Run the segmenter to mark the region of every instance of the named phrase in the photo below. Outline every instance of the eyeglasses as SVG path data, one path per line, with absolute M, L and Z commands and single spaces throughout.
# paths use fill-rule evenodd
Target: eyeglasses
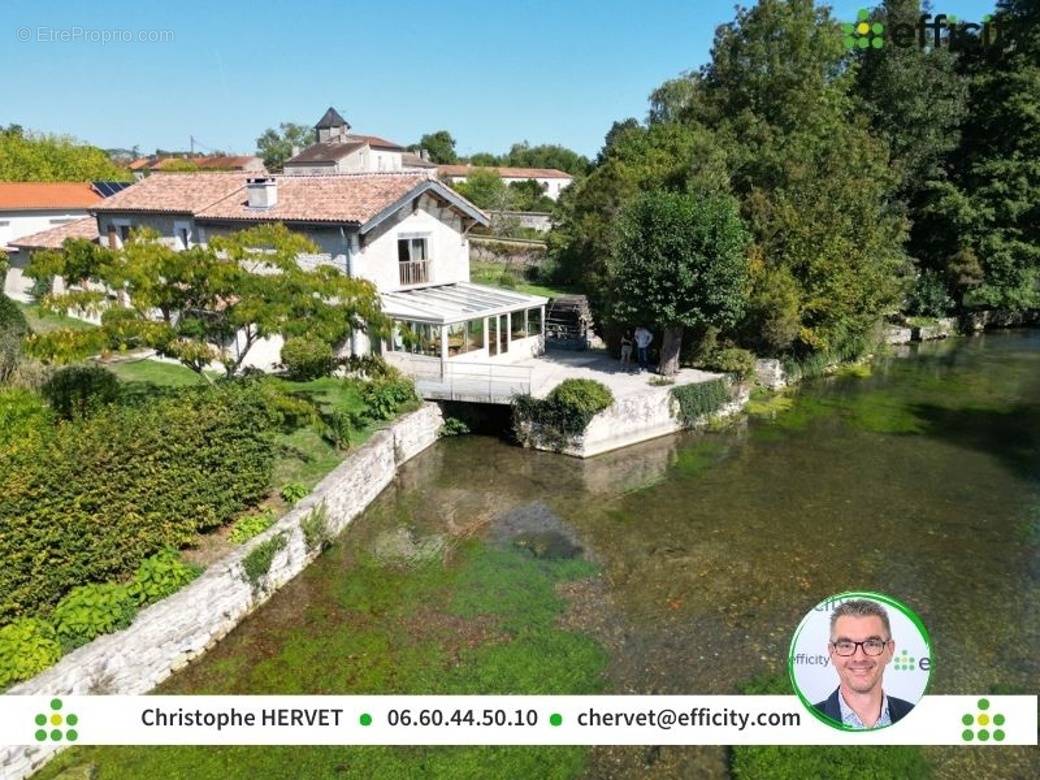
M 877 656 L 883 653 L 886 646 L 892 640 L 882 640 L 873 638 L 860 642 L 856 642 L 849 640 L 840 640 L 830 643 L 837 655 L 845 657 L 852 656 L 856 653 L 857 648 L 862 647 L 864 654 L 868 656 Z

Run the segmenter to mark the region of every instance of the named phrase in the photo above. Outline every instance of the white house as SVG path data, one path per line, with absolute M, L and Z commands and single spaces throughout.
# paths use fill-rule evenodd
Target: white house
M 544 349 L 544 309 L 548 299 L 469 283 L 469 229 L 488 222 L 488 217 L 455 191 L 426 172 L 397 171 L 378 173 L 286 175 L 250 177 L 240 173 L 156 173 L 92 208 L 101 242 L 118 249 L 135 227 L 149 226 L 177 249 L 206 243 L 210 237 L 266 222 L 279 222 L 309 237 L 320 249 L 320 254 L 300 257 L 300 263 L 332 264 L 344 273 L 372 281 L 382 296 L 383 310 L 397 322 L 396 334 L 382 343 L 371 343 L 365 334 L 357 334 L 344 351 L 351 354 L 381 353 L 408 372 L 447 371 L 447 363 L 478 360 L 505 363 L 537 355 Z M 246 364 L 267 369 L 279 361 L 281 339 L 273 339 L 251 350 Z M 406 348 L 402 332 L 410 331 L 418 337 Z
M 453 184 L 466 181 L 468 177 L 476 170 L 489 170 L 497 173 L 506 185 L 516 182 L 532 180 L 537 182 L 542 188 L 545 195 L 554 200 L 558 199 L 561 192 L 573 182 L 573 175 L 556 169 L 459 165 L 441 165 L 436 168 L 441 178 Z
M 384 172 L 400 171 L 414 167 L 428 167 L 424 164 L 408 165 L 403 158 L 404 148 L 379 136 L 351 134 L 351 125 L 331 106 L 315 126 L 315 142 L 296 154 L 283 164 L 283 173 L 298 175 L 316 175 L 338 173 Z
M 19 246 L 23 238 L 69 225 L 89 216 L 89 209 L 103 201 L 106 195 L 125 186 L 123 183 L 91 182 L 0 182 L 0 250 L 8 254 L 10 268 L 4 280 L 3 292 L 12 298 L 25 300 L 33 283 L 22 274 L 27 258 L 27 251 Z

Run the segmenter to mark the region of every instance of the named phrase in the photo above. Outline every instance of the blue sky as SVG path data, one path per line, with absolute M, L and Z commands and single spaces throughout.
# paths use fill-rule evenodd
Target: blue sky
M 733 0 L 628 2 L 572 0 L 502 3 L 448 0 L 438 3 L 398 0 L 392 3 L 312 0 L 294 3 L 230 0 L 151 3 L 98 0 L 9 0 L 0 5 L 0 73 L 5 74 L 0 124 L 15 122 L 37 130 L 68 133 L 101 146 L 187 148 L 190 134 L 210 148 L 252 153 L 262 129 L 287 120 L 313 124 L 330 104 L 338 108 L 358 132 L 378 134 L 406 145 L 425 132 L 445 128 L 455 136 L 460 153 L 505 151 L 512 142 L 560 143 L 593 156 L 614 119 L 645 116 L 647 95 L 661 81 L 706 62 L 715 26 L 733 18 Z M 934 9 L 975 21 L 994 6 L 986 0 L 935 0 Z M 173 36 L 165 42 L 100 41 L 111 30 Z M 833 3 L 837 18 L 852 20 L 863 1 Z

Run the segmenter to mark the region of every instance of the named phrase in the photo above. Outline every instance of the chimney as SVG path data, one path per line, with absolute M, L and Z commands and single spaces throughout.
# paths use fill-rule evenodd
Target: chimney
M 277 205 L 277 185 L 275 177 L 248 177 L 246 186 L 248 208 L 267 209 Z
M 430 161 L 430 154 L 428 150 L 424 148 L 420 148 L 420 159 L 424 161 Z

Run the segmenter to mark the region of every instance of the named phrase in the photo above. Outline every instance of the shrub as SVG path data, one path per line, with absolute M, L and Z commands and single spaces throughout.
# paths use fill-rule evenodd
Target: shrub
M 24 314 L 15 302 L 2 293 L 0 293 L 0 333 L 9 332 L 19 336 L 26 336 L 29 332 L 29 328 L 28 323 Z
M 367 355 L 351 355 L 338 361 L 351 375 L 370 378 L 384 377 L 395 374 L 395 369 L 391 366 L 379 355 L 371 354 Z
M 418 398 L 412 381 L 396 372 L 392 372 L 386 376 L 372 379 L 361 384 L 359 389 L 362 400 L 366 408 L 365 415 L 373 421 L 384 421 L 393 419 L 404 408 L 417 402 Z
M 243 574 L 254 590 L 258 590 L 262 579 L 269 571 L 275 555 L 286 546 L 287 542 L 285 535 L 281 533 L 257 545 L 243 560 Z
M 721 379 L 717 379 L 704 382 L 676 386 L 671 391 L 672 396 L 678 404 L 678 416 L 684 425 L 691 426 L 701 417 L 715 412 L 729 400 L 729 393 L 725 380 Z
M 942 274 L 933 270 L 924 270 L 917 277 L 907 297 L 906 306 L 907 313 L 914 316 L 933 317 L 943 317 L 953 310 L 955 303 L 948 293 L 946 283 Z
M 133 572 L 144 558 L 168 546 L 179 547 L 193 540 L 198 532 L 223 524 L 268 494 L 275 451 L 272 435 L 275 416 L 254 383 L 223 383 L 217 386 L 179 389 L 176 394 L 136 406 L 111 405 L 89 417 L 53 427 L 0 448 L 0 561 L 0 621 L 35 612 L 39 607 L 54 603 L 76 584 L 117 579 Z
M 143 561 L 129 586 L 129 592 L 139 606 L 144 606 L 157 602 L 181 589 L 201 574 L 202 568 L 186 563 L 182 560 L 178 551 L 172 548 L 167 548 Z
M 262 512 L 245 515 L 237 519 L 233 525 L 229 537 L 233 543 L 241 544 L 258 535 L 272 526 L 276 521 L 275 513 L 269 509 Z
M 360 425 L 356 415 L 349 411 L 334 409 L 325 416 L 325 436 L 336 448 L 345 450 L 349 448 L 351 435 Z
M 701 363 L 701 367 L 709 371 L 735 374 L 742 379 L 750 378 L 755 372 L 755 355 L 748 350 L 732 347 L 717 350 L 710 354 L 708 358 Z
M 328 523 L 327 507 L 323 501 L 310 512 L 301 522 L 301 529 L 304 535 L 305 543 L 308 551 L 320 551 L 329 545 L 333 539 Z
M 130 625 L 137 610 L 137 603 L 126 586 L 113 583 L 83 585 L 74 588 L 55 606 L 52 617 L 58 640 L 66 651 L 76 648 L 103 634 L 114 632 Z
M 23 440 L 34 432 L 41 435 L 53 425 L 53 416 L 51 411 L 39 396 L 27 390 L 14 388 L 0 389 L 0 447 L 9 442 L 13 443 Z
M 0 690 L 32 677 L 58 661 L 63 653 L 52 626 L 43 620 L 27 617 L 18 619 L 0 629 Z
M 314 337 L 293 337 L 286 340 L 281 350 L 281 362 L 288 376 L 294 380 L 306 381 L 329 375 L 334 367 L 334 353 L 332 348 L 328 343 Z
M 445 437 L 464 435 L 470 433 L 470 428 L 465 422 L 457 418 L 450 417 L 445 419 L 440 432 L 440 436 Z
M 302 484 L 298 482 L 287 483 L 281 490 L 280 497 L 289 504 L 294 504 L 303 499 L 309 492 L 307 488 Z
M 537 399 L 527 395 L 518 396 L 513 403 L 514 430 L 522 441 L 529 439 L 529 434 L 525 429 L 530 425 L 538 426 L 538 433 L 545 437 L 548 443 L 558 449 L 577 436 L 583 433 L 594 416 L 609 407 L 614 400 L 611 390 L 598 381 L 586 379 L 566 379 L 549 393 L 545 399 Z
M 41 389 L 43 395 L 61 418 L 68 419 L 85 415 L 103 405 L 109 404 L 118 398 L 120 390 L 119 381 L 115 374 L 101 366 L 70 366 L 56 371 Z

